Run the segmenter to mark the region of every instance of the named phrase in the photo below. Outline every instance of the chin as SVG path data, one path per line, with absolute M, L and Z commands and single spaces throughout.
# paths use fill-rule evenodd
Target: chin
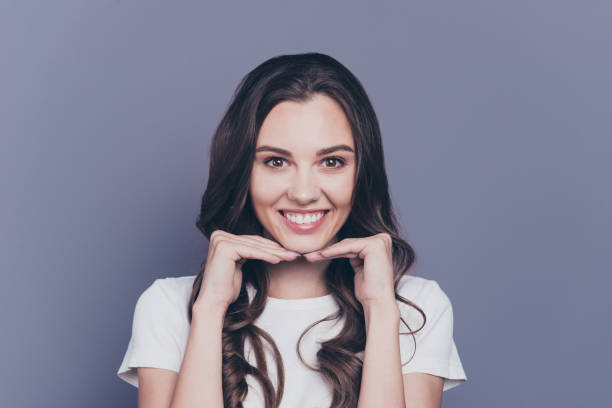
M 330 240 L 327 234 L 320 234 L 318 237 L 314 235 L 298 235 L 289 236 L 285 235 L 284 231 L 276 231 L 276 234 L 265 233 L 263 236 L 276 242 L 284 248 L 293 251 L 303 254 L 323 249 Z
M 301 244 L 294 243 L 294 244 L 283 245 L 285 248 L 290 250 L 295 251 L 301 254 L 303 254 L 319 250 L 323 248 L 325 243 Z

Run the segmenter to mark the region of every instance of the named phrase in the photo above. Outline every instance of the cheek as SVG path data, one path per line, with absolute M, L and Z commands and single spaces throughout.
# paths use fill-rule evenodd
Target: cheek
M 339 178 L 327 184 L 326 190 L 328 193 L 333 203 L 339 208 L 345 207 L 350 205 L 351 196 L 353 191 L 353 178 L 347 177 L 343 179 Z
M 283 189 L 283 185 L 275 177 L 267 177 L 261 172 L 253 171 L 250 184 L 250 192 L 254 207 L 268 205 L 275 203 L 280 195 L 282 195 Z
M 346 189 L 342 191 L 336 191 L 333 196 L 332 199 L 338 209 L 343 210 L 350 210 L 351 202 L 351 189 Z

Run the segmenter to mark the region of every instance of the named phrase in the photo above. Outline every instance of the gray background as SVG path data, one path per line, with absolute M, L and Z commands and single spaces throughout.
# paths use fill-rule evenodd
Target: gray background
M 136 407 L 137 390 L 115 376 L 130 337 L 133 309 L 138 296 L 155 278 L 196 274 L 208 244 L 194 226 L 207 176 L 209 140 L 240 78 L 265 59 L 283 53 L 318 51 L 330 54 L 349 67 L 363 83 L 379 115 L 392 194 L 407 238 L 420 256 L 414 273 L 438 281 L 452 300 L 455 314 L 455 338 L 469 382 L 443 394 L 446 407 L 577 407 L 605 405 L 611 365 L 610 288 L 611 219 L 611 138 L 612 6 L 609 1 L 341 1 L 276 2 L 114 1 L 0 1 L 0 242 L 2 345 L 0 405 L 4 407 Z

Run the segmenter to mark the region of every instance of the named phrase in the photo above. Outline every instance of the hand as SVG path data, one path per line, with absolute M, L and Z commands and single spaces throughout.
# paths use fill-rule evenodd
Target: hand
M 307 260 L 313 262 L 326 259 L 341 258 L 348 258 L 351 265 L 355 272 L 354 280 L 355 296 L 364 307 L 376 304 L 395 304 L 394 273 L 392 254 L 392 239 L 388 233 L 380 233 L 369 237 L 357 238 L 347 238 L 321 250 L 308 253 L 303 255 Z
M 284 260 L 288 261 L 296 259 L 300 254 L 286 249 L 276 242 L 257 235 L 236 235 L 220 230 L 215 230 L 211 235 L 208 254 L 199 296 L 194 303 L 194 306 L 204 301 L 210 301 L 226 308 L 238 298 L 242 282 L 242 265 L 248 259 L 257 259 L 276 264 Z

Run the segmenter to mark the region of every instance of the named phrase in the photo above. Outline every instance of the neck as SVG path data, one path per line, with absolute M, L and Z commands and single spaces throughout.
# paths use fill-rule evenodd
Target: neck
M 276 298 L 293 299 L 318 297 L 323 296 L 328 294 L 325 281 L 325 270 L 329 264 L 330 260 L 315 262 L 310 262 L 303 258 L 299 258 L 293 261 L 282 261 L 277 264 L 266 264 L 266 269 L 269 279 L 268 296 Z
M 325 277 L 325 272 L 331 260 L 329 259 L 316 262 L 310 262 L 303 257 L 299 257 L 292 261 L 282 261 L 276 264 L 264 263 L 268 278 L 268 296 L 281 299 L 297 299 L 317 297 L 327 295 L 328 293 Z M 278 242 L 268 231 L 264 230 L 263 235 L 266 238 Z M 326 247 L 338 241 L 335 235 L 334 237 L 322 247 Z

